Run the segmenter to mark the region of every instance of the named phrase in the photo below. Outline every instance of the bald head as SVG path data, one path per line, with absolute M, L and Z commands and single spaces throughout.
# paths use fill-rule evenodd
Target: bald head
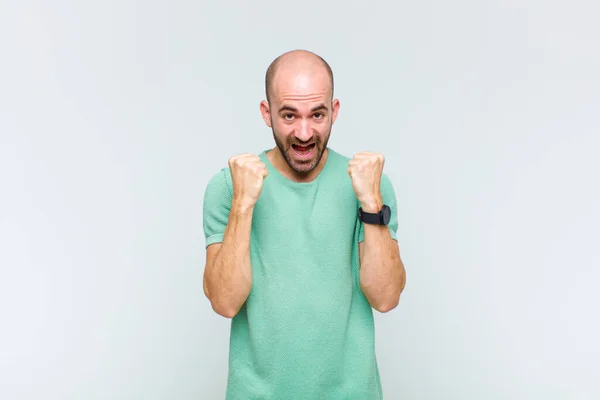
M 276 58 L 270 65 L 267 70 L 265 80 L 265 87 L 267 100 L 270 104 L 274 89 L 277 87 L 278 80 L 282 77 L 284 79 L 301 74 L 306 74 L 317 77 L 321 74 L 326 74 L 330 87 L 331 96 L 333 96 L 334 81 L 331 67 L 323 58 L 312 52 L 304 50 L 295 50 L 285 53 Z

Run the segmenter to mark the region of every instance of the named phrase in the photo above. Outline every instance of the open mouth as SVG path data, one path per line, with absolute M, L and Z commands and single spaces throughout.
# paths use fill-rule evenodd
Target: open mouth
M 314 149 L 316 144 L 314 143 L 312 144 L 303 146 L 301 145 L 292 145 L 292 147 L 294 151 L 297 155 L 305 157 L 311 155 L 313 150 Z

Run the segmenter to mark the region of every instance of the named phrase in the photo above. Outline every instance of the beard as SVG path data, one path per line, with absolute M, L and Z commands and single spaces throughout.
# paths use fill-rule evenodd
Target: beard
M 315 169 L 321 160 L 324 152 L 327 147 L 331 131 L 332 125 L 331 123 L 325 135 L 323 135 L 324 139 L 321 139 L 321 136 L 317 135 L 307 142 L 299 142 L 293 135 L 284 140 L 280 139 L 273 128 L 272 129 L 275 143 L 289 167 L 295 172 L 303 175 L 309 173 Z M 293 145 L 303 145 L 314 144 L 311 157 L 307 159 L 300 159 L 295 156 Z

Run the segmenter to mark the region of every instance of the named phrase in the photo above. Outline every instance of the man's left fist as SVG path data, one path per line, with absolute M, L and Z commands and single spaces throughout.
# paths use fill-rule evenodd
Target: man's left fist
M 383 204 L 380 189 L 380 183 L 385 159 L 382 154 L 367 152 L 362 152 L 355 155 L 349 162 L 348 173 L 352 181 L 352 185 L 361 206 L 365 212 L 378 212 L 381 208 Z

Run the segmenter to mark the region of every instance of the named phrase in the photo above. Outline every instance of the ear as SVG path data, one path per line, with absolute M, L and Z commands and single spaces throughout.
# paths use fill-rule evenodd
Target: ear
M 269 105 L 266 100 L 263 100 L 260 104 L 260 111 L 263 119 L 267 125 L 267 126 L 271 128 L 272 127 L 271 120 L 271 115 Z
M 340 103 L 338 99 L 334 99 L 332 103 L 332 124 L 334 123 L 337 118 L 340 105 Z

